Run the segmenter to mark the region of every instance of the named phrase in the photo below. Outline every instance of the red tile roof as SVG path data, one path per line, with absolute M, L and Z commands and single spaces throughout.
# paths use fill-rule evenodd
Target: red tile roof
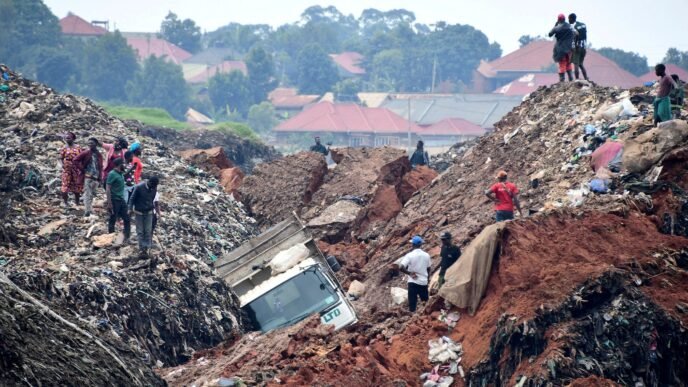
M 370 108 L 351 103 L 342 103 L 320 102 L 278 125 L 274 130 L 280 132 L 356 132 L 379 133 L 407 133 L 409 126 L 408 121 L 387 109 L 383 108 Z M 411 124 L 412 132 L 417 132 L 421 129 L 415 124 Z
M 495 90 L 494 93 L 511 96 L 526 95 L 534 91 L 539 87 L 553 84 L 559 81 L 559 76 L 555 73 L 538 73 L 534 74 L 532 73 L 523 76 Z
M 330 56 L 337 65 L 344 70 L 349 73 L 357 75 L 364 75 L 367 71 L 358 65 L 363 61 L 364 58 L 362 54 L 355 52 L 343 52 L 339 54 L 330 54 Z
M 533 41 L 524 47 L 488 63 L 482 62 L 477 71 L 488 78 L 497 77 L 499 73 L 518 72 L 529 73 L 542 72 L 547 68 L 553 65 L 552 54 L 554 42 L 547 40 Z M 593 50 L 588 48 L 585 63 L 586 70 L 591 80 L 603 86 L 616 86 L 627 88 L 638 86 L 641 82 L 637 77 L 619 67 L 616 63 Z
M 191 84 L 202 84 L 208 82 L 209 79 L 218 73 L 227 74 L 231 72 L 236 70 L 241 72 L 245 75 L 247 75 L 247 68 L 245 62 L 241 61 L 226 61 L 214 66 L 208 66 L 208 69 L 186 80 Z
M 677 74 L 680 80 L 687 81 L 688 79 L 688 71 L 674 64 L 665 64 L 666 68 L 666 73 L 669 75 Z M 654 68 L 653 70 L 641 76 L 640 79 L 643 83 L 646 82 L 655 81 L 659 80 L 655 73 Z
M 63 34 L 67 35 L 90 36 L 98 36 L 106 34 L 108 31 L 101 27 L 93 25 L 87 21 L 76 15 L 69 13 L 66 17 L 60 19 L 59 23 Z
M 173 63 L 181 65 L 184 60 L 192 56 L 192 54 L 177 46 L 163 39 L 152 36 L 125 36 L 128 44 L 130 46 L 136 51 L 140 60 L 144 60 L 153 54 L 157 57 L 164 57 Z
M 301 108 L 316 101 L 321 96 L 317 95 L 299 95 L 297 89 L 293 88 L 277 88 L 268 94 L 268 99 L 275 108 L 290 109 Z
M 472 135 L 479 136 L 485 134 L 486 130 L 480 126 L 460 118 L 448 118 L 426 127 L 421 127 L 417 134 L 422 135 Z

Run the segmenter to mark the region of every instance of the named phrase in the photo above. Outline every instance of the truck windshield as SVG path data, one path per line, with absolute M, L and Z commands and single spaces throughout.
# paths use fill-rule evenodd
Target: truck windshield
M 254 328 L 266 332 L 273 329 L 293 324 L 336 303 L 339 298 L 336 292 L 320 272 L 314 268 L 310 268 L 278 286 L 245 306 L 244 309 L 254 324 Z

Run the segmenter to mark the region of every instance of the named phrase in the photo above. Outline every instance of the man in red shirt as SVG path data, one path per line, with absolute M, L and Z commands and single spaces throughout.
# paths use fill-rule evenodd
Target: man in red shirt
M 514 205 L 518 210 L 519 214 L 522 216 L 518 195 L 519 192 L 516 186 L 512 183 L 507 181 L 507 173 L 504 171 L 499 171 L 497 177 L 498 182 L 485 191 L 485 195 L 494 203 L 495 216 L 497 222 L 514 219 L 514 213 L 513 215 Z

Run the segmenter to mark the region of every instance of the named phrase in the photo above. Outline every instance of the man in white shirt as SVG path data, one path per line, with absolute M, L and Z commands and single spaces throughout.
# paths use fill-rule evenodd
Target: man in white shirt
M 416 235 L 410 240 L 413 246 L 413 250 L 405 255 L 394 263 L 399 269 L 403 273 L 407 275 L 408 287 L 408 296 L 409 310 L 415 313 L 418 296 L 423 301 L 428 301 L 428 280 L 431 263 L 429 254 L 428 254 L 420 248 L 423 242 L 422 238 Z

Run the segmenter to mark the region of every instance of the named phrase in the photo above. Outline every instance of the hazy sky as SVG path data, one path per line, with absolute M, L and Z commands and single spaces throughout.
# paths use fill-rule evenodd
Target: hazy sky
M 153 32 L 158 30 L 162 20 L 170 9 L 182 18 L 191 18 L 205 31 L 211 31 L 231 22 L 278 25 L 297 21 L 302 11 L 311 5 L 334 6 L 344 13 L 359 16 L 363 9 L 374 8 L 381 10 L 403 8 L 414 12 L 418 21 L 427 24 L 442 21 L 472 25 L 485 33 L 491 41 L 498 41 L 505 54 L 518 48 L 518 38 L 522 35 L 545 35 L 553 25 L 557 14 L 575 12 L 588 27 L 588 40 L 597 48 L 608 46 L 636 52 L 647 57 L 650 65 L 660 61 L 670 46 L 688 52 L 688 24 L 680 16 L 688 14 L 688 0 L 662 0 L 657 2 L 644 0 L 414 0 L 275 0 L 43 0 L 60 19 L 70 11 L 88 20 L 108 20 L 121 31 Z

